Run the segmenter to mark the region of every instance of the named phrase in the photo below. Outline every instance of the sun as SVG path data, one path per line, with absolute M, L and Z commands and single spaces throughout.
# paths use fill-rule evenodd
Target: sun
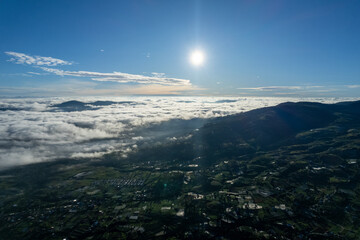
M 193 64 L 195 66 L 199 66 L 203 64 L 205 59 L 204 53 L 203 52 L 199 50 L 197 50 L 193 51 L 190 55 L 190 60 L 191 64 Z

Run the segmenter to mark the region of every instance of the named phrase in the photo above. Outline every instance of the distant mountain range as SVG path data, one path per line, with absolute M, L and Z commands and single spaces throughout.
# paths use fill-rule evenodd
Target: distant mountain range
M 134 104 L 134 102 L 130 101 L 115 102 L 113 101 L 103 101 L 87 102 L 83 102 L 74 100 L 70 100 L 72 101 L 69 101 L 58 104 L 51 105 L 51 107 L 55 108 L 55 110 L 58 110 L 67 112 L 76 111 L 95 110 L 99 109 L 99 107 L 112 105 L 115 104 Z

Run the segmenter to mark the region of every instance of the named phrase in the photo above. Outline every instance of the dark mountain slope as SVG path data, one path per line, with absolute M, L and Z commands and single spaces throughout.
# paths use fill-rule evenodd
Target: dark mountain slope
M 67 112 L 78 111 L 91 110 L 95 110 L 99 108 L 94 109 L 90 106 L 83 102 L 72 100 L 73 101 L 69 101 L 58 104 L 52 105 L 51 107 L 57 108 L 56 110 L 64 111 Z
M 297 103 L 285 103 L 272 107 L 263 108 L 235 115 L 214 119 L 197 130 L 191 133 L 192 138 L 180 138 L 176 141 L 172 141 L 155 145 L 147 143 L 143 144 L 139 143 L 139 151 L 131 155 L 130 159 L 136 162 L 140 162 L 144 159 L 151 161 L 155 161 L 160 160 L 164 162 L 173 161 L 183 163 L 193 159 L 202 159 L 198 162 L 202 167 L 207 167 L 217 163 L 223 159 L 250 159 L 260 151 L 268 151 L 275 150 L 282 147 L 299 144 L 304 144 L 318 140 L 325 141 L 341 135 L 345 135 L 349 129 L 360 129 L 359 112 L 360 106 L 359 102 L 353 102 L 338 104 L 327 104 L 304 102 Z M 118 163 L 113 161 L 116 153 L 110 154 L 106 157 L 107 161 L 110 165 Z M 306 134 L 299 139 L 300 134 Z
M 253 146 L 267 148 L 274 146 L 293 137 L 298 133 L 312 129 L 325 127 L 346 117 L 348 124 L 354 123 L 359 119 L 360 107 L 360 102 L 350 102 L 339 104 L 327 104 L 303 102 L 297 103 L 285 103 L 272 107 L 258 109 L 244 113 L 223 118 L 218 119 L 202 128 L 201 132 L 203 139 L 213 145 L 220 142 L 226 142 L 230 141 L 251 143 Z

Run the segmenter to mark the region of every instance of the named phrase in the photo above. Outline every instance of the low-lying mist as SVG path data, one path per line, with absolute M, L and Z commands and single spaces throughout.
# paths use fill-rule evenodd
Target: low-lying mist
M 132 97 L 102 98 L 90 97 L 88 98 L 20 98 L 2 99 L 0 106 L 0 169 L 13 166 L 52 160 L 60 158 L 70 158 L 99 157 L 107 153 L 117 151 L 125 155 L 137 148 L 138 143 L 148 142 L 171 141 L 179 137 L 184 136 L 193 130 L 202 126 L 208 119 L 229 115 L 263 107 L 272 106 L 288 101 L 312 101 L 330 103 L 355 99 L 325 98 L 308 99 L 292 98 L 227 97 Z

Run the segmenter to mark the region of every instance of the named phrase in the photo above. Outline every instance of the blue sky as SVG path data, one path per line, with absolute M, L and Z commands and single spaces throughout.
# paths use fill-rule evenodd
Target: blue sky
M 52 1 L 2 0 L 0 4 L 0 96 L 13 96 L 107 95 L 160 94 L 198 95 L 315 96 L 344 96 L 359 97 L 360 81 L 360 1 L 311 0 L 307 1 L 257 0 L 216 1 L 208 0 L 157 1 L 153 0 L 113 1 L 71 0 Z M 198 48 L 205 53 L 205 62 L 200 66 L 193 66 L 189 61 L 189 54 Z

